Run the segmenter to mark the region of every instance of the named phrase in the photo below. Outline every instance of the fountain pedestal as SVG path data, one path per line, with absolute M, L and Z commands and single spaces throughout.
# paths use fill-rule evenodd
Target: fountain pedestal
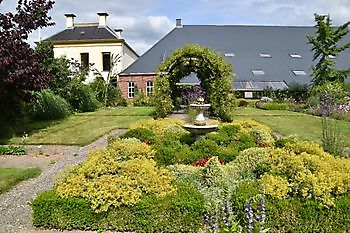
M 199 103 L 195 104 L 190 104 L 190 108 L 198 109 L 199 110 L 199 114 L 196 117 L 194 124 L 184 124 L 183 126 L 185 129 L 198 136 L 204 135 L 205 134 L 216 130 L 218 126 L 219 125 L 208 125 L 204 116 L 204 111 L 210 108 L 211 105 L 209 104 L 204 104 L 202 99 L 201 101 L 200 99 Z

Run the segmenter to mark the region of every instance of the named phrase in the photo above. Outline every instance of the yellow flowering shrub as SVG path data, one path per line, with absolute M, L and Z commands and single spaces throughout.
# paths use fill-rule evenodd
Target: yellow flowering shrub
M 85 198 L 91 201 L 91 207 L 97 212 L 107 211 L 110 206 L 117 207 L 121 205 L 134 205 L 139 201 L 142 195 L 153 194 L 161 196 L 174 191 L 171 183 L 174 179 L 173 175 L 167 170 L 163 168 L 158 168 L 155 161 L 151 159 L 155 152 L 148 146 L 135 139 L 127 140 L 122 140 L 118 139 L 106 149 L 93 151 L 89 153 L 88 159 L 84 162 L 66 171 L 58 182 L 56 189 L 58 194 L 62 197 L 78 197 Z
M 296 142 L 288 145 L 284 148 L 270 149 L 270 155 L 269 162 L 271 166 L 270 172 L 261 178 L 261 184 L 264 189 L 265 193 L 277 197 L 281 197 L 281 192 L 274 191 L 273 187 L 281 185 L 281 179 L 285 180 L 290 188 L 289 195 L 295 195 L 309 199 L 313 198 L 321 201 L 326 206 L 330 206 L 334 205 L 334 197 L 346 193 L 350 191 L 350 159 L 335 157 L 323 151 L 319 145 L 308 142 Z M 272 175 L 275 179 L 271 178 Z
M 273 146 L 275 140 L 272 134 L 272 129 L 265 125 L 259 123 L 253 120 L 247 119 L 249 120 L 242 120 L 231 123 L 232 125 L 237 126 L 240 128 L 240 132 L 243 133 L 249 134 L 255 138 L 257 143 L 260 147 L 266 147 Z
M 134 123 L 130 125 L 130 129 L 141 128 L 147 128 L 151 130 L 155 133 L 159 135 L 163 135 L 164 134 L 170 130 L 175 130 L 175 132 L 180 131 L 184 132 L 185 130 L 181 126 L 185 123 L 181 120 L 179 119 L 167 118 L 163 118 L 165 119 L 156 120 L 152 119 L 145 121 L 139 121 Z
M 260 182 L 261 182 L 262 189 L 264 193 L 280 199 L 287 197 L 287 195 L 289 191 L 289 184 L 287 180 L 281 177 L 271 175 L 267 174 L 264 174 L 261 178 Z
M 248 120 L 244 120 L 236 121 L 230 124 L 237 126 L 239 126 L 242 132 L 247 133 L 251 132 L 250 131 L 258 129 L 266 131 L 270 133 L 272 133 L 272 129 L 267 126 L 263 124 L 259 123 L 256 121 L 249 119 Z

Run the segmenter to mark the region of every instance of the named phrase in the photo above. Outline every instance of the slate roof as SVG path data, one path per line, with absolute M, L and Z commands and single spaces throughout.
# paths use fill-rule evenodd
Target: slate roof
M 108 27 L 98 27 L 98 24 L 76 24 L 74 28 L 64 30 L 44 40 L 49 41 L 65 41 L 90 40 L 98 40 L 121 39 Z
M 236 82 L 272 82 L 271 85 L 283 82 L 289 84 L 296 82 L 303 84 L 310 84 L 311 80 L 310 76 L 313 54 L 311 50 L 311 45 L 307 43 L 306 35 L 314 35 L 315 27 L 299 26 L 255 26 L 233 25 L 183 25 L 185 26 L 175 28 L 132 64 L 122 72 L 123 74 L 144 73 L 155 73 L 158 65 L 174 52 L 175 49 L 181 48 L 187 44 L 200 44 L 221 53 L 227 61 L 231 63 L 236 74 Z M 337 68 L 346 68 L 350 66 L 350 51 L 345 51 L 337 59 Z M 297 75 L 292 71 L 304 71 L 306 75 Z M 295 54 L 298 58 L 291 57 L 291 54 Z M 253 70 L 258 70 L 256 75 L 253 74 Z M 237 87 L 241 84 L 232 85 Z

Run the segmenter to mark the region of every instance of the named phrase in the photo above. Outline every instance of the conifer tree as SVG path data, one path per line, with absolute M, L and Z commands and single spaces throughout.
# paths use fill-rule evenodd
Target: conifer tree
M 308 43 L 313 45 L 312 50 L 314 52 L 313 61 L 317 61 L 317 63 L 312 69 L 313 83 L 313 87 L 319 86 L 327 82 L 338 82 L 343 83 L 345 79 L 350 73 L 350 69 L 338 70 L 335 67 L 335 58 L 343 51 L 350 47 L 350 41 L 344 41 L 344 37 L 350 32 L 348 28 L 350 21 L 338 27 L 332 26 L 332 22 L 329 15 L 321 15 L 315 14 L 316 27 L 316 32 L 314 36 L 307 36 Z

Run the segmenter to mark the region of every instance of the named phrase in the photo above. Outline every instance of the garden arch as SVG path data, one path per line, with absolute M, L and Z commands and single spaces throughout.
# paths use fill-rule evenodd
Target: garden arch
M 225 61 L 222 56 L 206 47 L 202 47 L 199 45 L 186 45 L 185 47 L 177 50 L 163 63 L 158 68 L 158 73 L 155 82 L 155 91 L 156 117 L 164 117 L 172 111 L 173 103 L 175 99 L 175 91 L 177 88 L 176 84 L 184 77 L 193 72 L 197 74 L 198 79 L 202 82 L 199 84 L 203 87 L 207 94 L 207 100 L 211 105 L 211 113 L 225 121 L 229 121 L 229 113 L 233 106 L 233 96 L 229 94 L 232 92 L 232 84 L 234 76 L 233 70 L 231 64 Z

